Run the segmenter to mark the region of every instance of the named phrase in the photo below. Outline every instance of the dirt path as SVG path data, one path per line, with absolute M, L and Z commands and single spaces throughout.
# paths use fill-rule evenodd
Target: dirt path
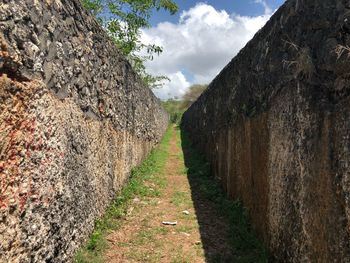
M 228 260 L 231 254 L 226 238 L 227 227 L 224 219 L 217 215 L 212 203 L 208 200 L 201 198 L 200 194 L 191 191 L 191 185 L 187 175 L 187 170 L 184 163 L 184 156 L 181 148 L 179 131 L 174 128 L 172 138 L 170 142 L 169 153 L 165 168 L 166 186 L 160 197 L 146 199 L 134 198 L 132 206 L 120 229 L 108 235 L 107 239 L 109 243 L 107 251 L 104 257 L 104 262 L 169 262 L 173 263 L 180 262 L 233 262 Z M 163 225 L 162 221 L 178 221 L 176 226 Z

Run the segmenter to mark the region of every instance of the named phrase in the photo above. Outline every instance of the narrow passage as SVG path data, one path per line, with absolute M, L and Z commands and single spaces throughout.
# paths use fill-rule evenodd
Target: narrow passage
M 244 211 L 239 204 L 226 200 L 218 184 L 209 174 L 208 164 L 204 163 L 199 156 L 193 154 L 193 150 L 189 148 L 186 138 L 182 138 L 180 130 L 175 126 L 170 129 L 170 139 L 167 143 L 167 152 L 163 167 L 156 177 L 147 178 L 143 183 L 151 194 L 141 194 L 133 196 L 129 202 L 124 216 L 116 229 L 105 235 L 105 246 L 99 252 L 101 261 L 114 263 L 125 262 L 147 262 L 182 263 L 189 262 L 193 263 L 200 262 L 267 262 L 264 250 L 251 231 L 245 219 Z M 89 255 L 82 259 L 76 262 L 89 262 Z M 164 221 L 175 223 L 177 225 L 164 225 Z M 229 223 L 233 220 L 239 222 L 236 226 Z

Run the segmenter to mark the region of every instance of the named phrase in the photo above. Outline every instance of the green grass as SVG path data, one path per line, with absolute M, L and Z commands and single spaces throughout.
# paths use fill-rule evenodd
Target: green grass
M 188 176 L 191 186 L 192 192 L 195 191 L 208 200 L 214 203 L 218 214 L 225 218 L 229 223 L 229 236 L 230 246 L 232 249 L 233 257 L 232 262 L 242 263 L 249 262 L 264 263 L 268 262 L 268 254 L 262 242 L 257 237 L 249 221 L 247 210 L 242 205 L 241 201 L 236 201 L 228 200 L 225 193 L 223 191 L 219 181 L 210 175 L 210 169 L 209 165 L 205 160 L 192 146 L 187 136 L 183 131 L 177 130 L 178 140 L 181 140 L 184 153 L 184 158 Z M 217 255 L 213 255 L 213 258 L 207 259 L 210 262 L 229 262 L 223 259 L 218 259 Z
M 147 159 L 138 167 L 132 170 L 129 181 L 116 197 L 105 213 L 103 217 L 95 222 L 95 228 L 88 241 L 77 253 L 74 262 L 77 263 L 97 263 L 102 262 L 103 251 L 107 246 L 106 236 L 113 230 L 117 230 L 120 226 L 121 219 L 126 216 L 128 209 L 133 198 L 137 197 L 141 199 L 146 198 L 159 197 L 166 184 L 166 180 L 164 174 L 164 169 L 168 154 L 169 143 L 171 138 L 173 129 L 169 128 L 165 134 L 161 143 L 156 149 L 152 151 Z M 154 187 L 149 187 L 148 185 L 152 185 Z
M 253 229 L 250 225 L 247 212 L 239 201 L 228 200 L 218 181 L 211 176 L 209 164 L 194 150 L 185 133 L 177 131 L 177 141 L 183 149 L 184 154 L 179 154 L 179 158 L 185 161 L 186 168 L 180 171 L 188 176 L 193 194 L 200 195 L 213 203 L 217 214 L 229 223 L 229 245 L 232 249 L 233 258 L 228 260 L 217 254 L 208 255 L 202 248 L 202 244 L 196 247 L 196 254 L 206 257 L 207 262 L 229 262 L 248 263 L 252 262 L 263 263 L 268 262 L 268 256 L 264 246 L 257 238 Z M 75 263 L 96 263 L 103 262 L 103 254 L 107 246 L 106 236 L 112 231 L 119 229 L 124 218 L 135 197 L 148 202 L 153 205 L 157 204 L 153 197 L 160 197 L 166 184 L 164 167 L 168 154 L 169 143 L 173 130 L 172 126 L 166 133 L 160 146 L 154 150 L 143 164 L 132 171 L 129 181 L 117 196 L 102 218 L 96 221 L 95 229 L 87 243 L 78 252 L 75 259 Z M 134 237 L 133 242 L 123 244 L 128 247 L 137 244 L 147 244 L 151 242 L 157 248 L 161 247 L 156 237 L 160 235 L 166 235 L 170 229 L 159 226 L 155 228 L 148 228 L 145 220 L 145 230 L 140 232 Z M 189 215 L 181 215 L 181 210 L 187 208 L 182 206 L 193 206 L 190 193 L 176 191 L 172 197 L 172 202 L 179 207 L 179 218 L 183 220 L 190 220 L 197 215 L 193 212 Z M 153 254 L 149 254 L 145 251 L 131 250 L 129 257 L 141 262 L 160 262 L 162 253 L 156 249 Z M 183 254 L 181 247 L 174 247 L 171 256 L 172 262 L 191 262 L 191 254 Z M 190 233 L 196 230 L 195 226 L 179 226 L 174 229 L 178 233 L 182 232 Z
M 184 249 L 182 245 L 181 245 L 173 248 L 171 252 L 171 263 L 189 263 L 194 262 L 190 259 L 192 259 L 192 255 L 189 253 L 184 252 Z
M 166 228 L 162 227 L 156 227 L 154 228 L 150 228 L 141 230 L 134 236 L 132 241 L 130 242 L 134 245 L 139 245 L 137 246 L 148 244 L 151 242 L 153 243 L 159 241 L 155 238 L 159 235 L 165 235 L 170 231 Z
M 195 231 L 196 227 L 195 225 L 180 225 L 176 227 L 175 230 L 178 233 L 187 233 L 189 234 L 193 232 L 194 229 Z
M 157 263 L 161 262 L 161 258 L 162 254 L 161 251 L 155 251 L 151 254 L 147 251 L 142 251 L 136 250 L 127 254 L 128 258 L 135 260 L 132 262 L 142 262 L 153 263 Z
M 172 199 L 171 202 L 178 207 L 189 204 L 191 201 L 191 199 L 188 193 L 179 191 L 177 191 L 172 195 Z

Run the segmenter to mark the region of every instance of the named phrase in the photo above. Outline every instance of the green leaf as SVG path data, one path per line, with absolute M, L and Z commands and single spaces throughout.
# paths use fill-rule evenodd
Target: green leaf
M 178 11 L 178 7 L 174 1 L 170 0 L 83 0 L 84 7 L 88 10 L 102 22 L 102 24 L 113 41 L 127 59 L 146 85 L 151 88 L 161 87 L 165 80 L 170 80 L 164 76 L 153 76 L 146 71 L 145 62 L 154 59 L 154 55 L 159 55 L 163 52 L 163 48 L 154 44 L 147 45 L 141 42 L 141 29 L 144 28 L 150 27 L 149 20 L 154 10 L 165 10 L 171 13 L 169 14 L 174 14 Z M 144 50 L 147 55 L 140 55 Z

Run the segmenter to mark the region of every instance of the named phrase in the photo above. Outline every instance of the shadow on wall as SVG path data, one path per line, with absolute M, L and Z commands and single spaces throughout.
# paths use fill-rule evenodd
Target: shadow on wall
M 192 199 L 194 204 L 196 214 L 200 228 L 201 240 L 203 248 L 205 252 L 206 262 L 210 263 L 215 262 L 268 262 L 267 252 L 261 242 L 257 239 L 255 234 L 248 221 L 247 213 L 238 200 L 234 202 L 227 199 L 222 189 L 218 180 L 211 176 L 209 165 L 192 147 L 190 142 L 184 131 L 181 131 L 182 146 L 184 154 L 184 159 L 191 190 Z

